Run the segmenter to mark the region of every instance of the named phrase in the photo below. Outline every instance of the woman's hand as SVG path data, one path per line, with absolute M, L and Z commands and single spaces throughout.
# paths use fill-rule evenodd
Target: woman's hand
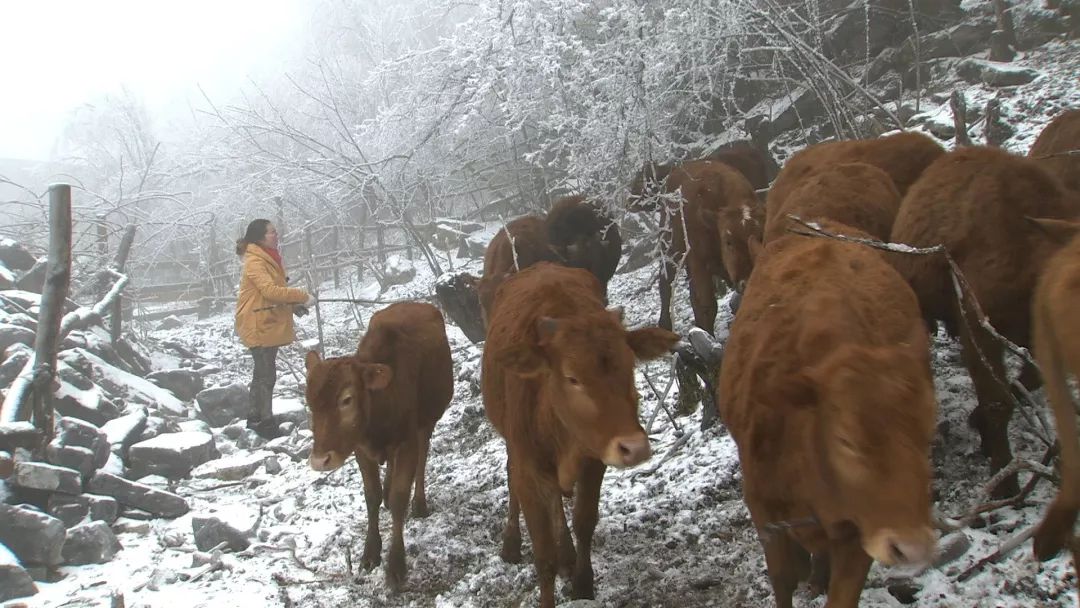
M 303 305 L 304 307 L 309 308 L 315 305 L 316 301 L 315 296 L 309 294 Z

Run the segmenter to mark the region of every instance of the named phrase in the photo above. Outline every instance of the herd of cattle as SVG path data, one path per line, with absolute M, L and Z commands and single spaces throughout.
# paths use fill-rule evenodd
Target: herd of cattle
M 639 422 L 634 364 L 668 354 L 680 339 L 671 330 L 670 298 L 675 259 L 686 264 L 695 324 L 712 334 L 717 310 L 716 280 L 742 293 L 715 386 L 719 414 L 738 446 L 745 500 L 761 540 L 778 607 L 789 607 L 799 580 L 827 593 L 829 607 L 856 606 L 871 563 L 922 565 L 930 562 L 937 548 L 931 515 L 931 444 L 936 427 L 936 399 L 930 364 L 929 333 L 940 323 L 958 339 L 979 401 L 970 418 L 994 472 L 1012 461 L 1007 430 L 1013 403 L 1002 348 L 992 329 L 1020 346 L 1031 346 L 1042 371 L 1027 365 L 1019 380 L 1029 390 L 1044 382 L 1057 422 L 1061 450 L 1062 488 L 1035 537 L 1036 556 L 1046 560 L 1070 542 L 1080 499 L 1080 448 L 1066 376 L 1080 371 L 1080 259 L 1080 127 L 1080 109 L 1054 118 L 1025 157 L 992 148 L 964 147 L 948 153 L 928 136 L 907 132 L 876 139 L 815 144 L 793 155 L 779 171 L 767 155 L 749 145 L 733 145 L 706 159 L 644 167 L 631 184 L 630 211 L 655 213 L 670 236 L 660 282 L 660 327 L 625 330 L 620 307 L 608 308 L 606 287 L 618 264 L 622 245 L 617 225 L 582 196 L 562 199 L 545 215 L 511 220 L 490 242 L 476 286 L 487 333 L 482 356 L 482 396 L 487 417 L 506 443 L 509 503 L 500 556 L 514 564 L 522 559 L 519 514 L 523 512 L 532 543 L 542 608 L 554 607 L 556 574 L 570 577 L 573 598 L 594 597 L 591 546 L 605 468 L 634 466 L 650 457 L 650 442 Z M 334 470 L 354 453 L 362 473 L 369 521 L 362 563 L 369 569 L 381 563 L 380 504 L 387 503 L 394 523 L 385 577 L 393 590 L 401 589 L 406 577 L 403 527 L 411 493 L 413 517 L 428 514 L 423 478 L 431 434 L 453 394 L 452 364 L 442 314 L 427 303 L 397 303 L 375 313 L 355 355 L 327 359 L 308 353 L 306 394 L 315 442 L 309 463 L 317 470 Z M 924 248 L 943 244 L 949 255 L 866 246 L 858 238 Z M 994 490 L 1003 497 L 1018 493 L 1015 474 Z M 572 538 L 562 499 L 573 495 Z M 809 236 L 799 227 L 848 238 Z

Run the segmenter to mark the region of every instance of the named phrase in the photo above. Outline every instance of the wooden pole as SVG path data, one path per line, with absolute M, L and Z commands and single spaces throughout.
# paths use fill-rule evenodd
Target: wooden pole
M 311 228 L 307 227 L 304 232 L 308 261 L 308 267 L 307 280 L 310 294 L 317 296 L 318 292 L 316 280 L 317 272 L 312 247 Z M 321 357 L 324 353 L 324 344 L 323 327 L 321 319 L 321 309 L 318 301 L 316 299 L 315 308 L 315 312 L 319 343 L 318 350 Z
M 97 251 L 102 264 L 105 263 L 108 253 L 108 229 L 104 215 L 98 215 L 96 224 L 97 234 Z
M 377 257 L 381 265 L 385 265 L 386 259 L 385 244 L 384 225 L 380 223 L 376 225 Z
M 32 384 L 32 420 L 35 427 L 43 433 L 42 449 L 53 437 L 53 417 L 52 386 L 56 373 L 56 358 L 64 307 L 70 287 L 72 230 L 71 209 L 71 187 L 67 184 L 52 184 L 49 189 L 49 213 L 50 235 L 45 285 L 42 295 L 35 345 L 35 365 Z
M 331 236 L 333 251 L 338 252 L 340 251 L 339 240 L 339 228 L 335 225 L 332 229 Z M 333 279 L 335 288 L 340 288 L 340 272 L 339 268 L 336 264 L 333 268 Z
M 134 224 L 128 224 L 121 239 L 113 265 L 114 269 L 121 274 L 125 273 L 125 268 L 134 240 L 136 228 Z M 110 337 L 112 344 L 118 342 L 122 334 L 123 308 L 122 296 L 118 295 L 109 307 L 109 318 Z
M 955 135 L 955 144 L 958 146 L 970 146 L 972 142 L 969 135 L 967 123 L 966 106 L 966 100 L 964 94 L 959 90 L 954 90 L 950 99 L 950 104 L 953 112 Z

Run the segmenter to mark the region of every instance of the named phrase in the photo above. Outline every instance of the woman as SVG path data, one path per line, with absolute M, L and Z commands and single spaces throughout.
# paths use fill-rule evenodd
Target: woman
M 236 311 L 235 326 L 241 341 L 250 351 L 254 360 L 254 371 L 250 389 L 250 413 L 246 426 L 267 439 L 281 435 L 272 417 L 272 396 L 276 378 L 276 357 L 278 348 L 295 340 L 292 312 L 295 305 L 314 306 L 315 298 L 302 289 L 286 287 L 286 274 L 278 248 L 278 234 L 275 227 L 267 219 L 255 219 L 248 225 L 245 235 L 236 242 L 236 253 L 244 260 Z

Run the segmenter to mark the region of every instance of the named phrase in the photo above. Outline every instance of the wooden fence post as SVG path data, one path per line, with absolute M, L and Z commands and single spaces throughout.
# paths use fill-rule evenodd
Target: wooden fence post
M 136 228 L 134 224 L 128 224 L 119 244 L 113 266 L 116 271 L 121 274 L 125 273 L 126 262 L 133 244 Z M 118 295 L 110 307 L 110 321 L 109 325 L 111 342 L 114 344 L 121 338 L 123 317 L 123 301 L 122 296 Z
M 306 245 L 308 262 L 308 271 L 307 275 L 308 281 L 309 294 L 317 297 L 319 284 L 312 243 L 311 230 L 309 226 L 304 229 L 304 241 Z M 323 328 L 321 316 L 321 309 L 317 300 L 315 306 L 315 313 L 319 343 L 318 350 L 321 357 L 324 353 L 324 343 Z
M 950 99 L 950 105 L 952 109 L 954 121 L 955 139 L 956 146 L 971 146 L 971 142 L 968 130 L 966 100 L 962 91 L 958 90 L 954 90 Z
M 377 223 L 376 228 L 377 254 L 380 264 L 384 265 L 386 261 L 384 225 L 381 223 Z
M 96 242 L 97 244 L 97 252 L 103 265 L 108 255 L 108 229 L 104 215 L 98 215 L 96 224 L 97 236 Z
M 333 226 L 331 233 L 332 248 L 335 253 L 340 251 L 339 242 L 339 229 L 337 225 Z M 333 279 L 335 288 L 340 288 L 340 272 L 339 267 L 335 260 L 333 268 Z
M 60 329 L 65 304 L 70 287 L 72 230 L 71 209 L 71 187 L 67 184 L 52 184 L 49 189 L 49 213 L 50 235 L 45 285 L 42 294 L 35 345 L 35 366 L 33 374 L 32 418 L 34 426 L 44 434 L 41 450 L 53 437 L 53 384 L 56 374 L 56 360 Z
M 358 245 L 359 252 L 364 252 L 366 247 L 366 233 L 367 225 L 360 225 L 358 228 L 358 236 L 359 240 Z M 356 265 L 357 279 L 358 282 L 362 282 L 364 271 L 364 265 L 362 261 Z

